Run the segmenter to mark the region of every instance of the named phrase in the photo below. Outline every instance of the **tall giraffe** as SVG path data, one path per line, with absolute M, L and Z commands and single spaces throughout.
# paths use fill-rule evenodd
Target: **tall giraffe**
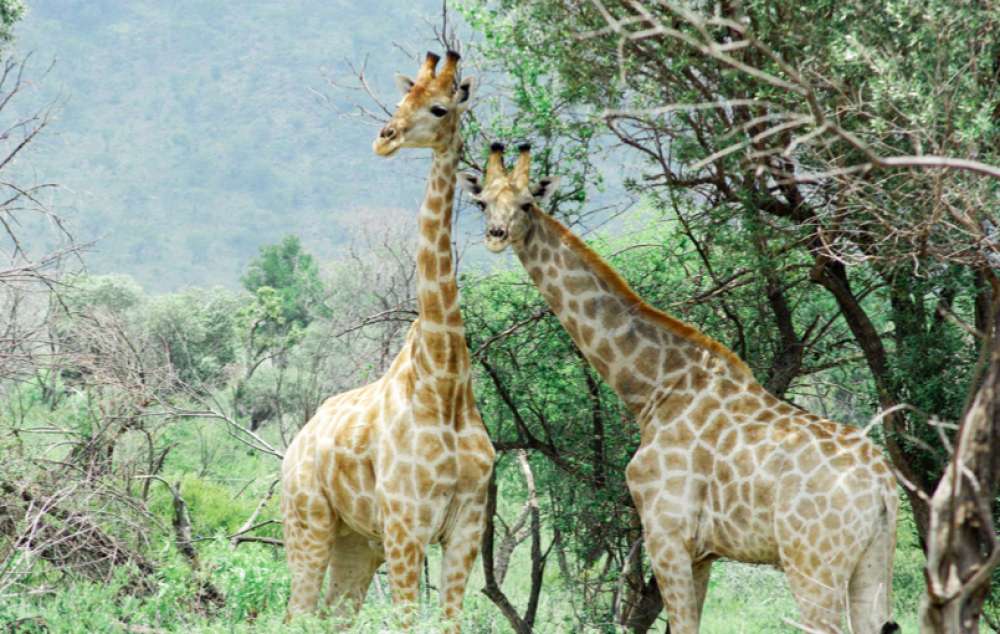
M 418 600 L 418 579 L 427 544 L 440 542 L 443 556 L 439 590 L 444 614 L 455 631 L 469 574 L 477 555 L 485 522 L 484 507 L 494 451 L 473 399 L 468 355 L 451 250 L 451 223 L 459 145 L 459 118 L 467 107 L 475 83 L 469 78 L 456 85 L 457 53 L 449 51 L 440 73 L 435 72 L 440 57 L 429 52 L 416 80 L 397 75 L 397 84 L 405 94 L 391 120 L 380 132 L 372 148 L 380 156 L 390 156 L 402 147 L 427 147 L 433 150 L 432 166 L 418 218 L 417 293 L 419 316 L 410 329 L 403 346 L 386 374 L 375 382 L 328 399 L 292 441 L 282 463 L 282 504 L 286 553 L 293 582 L 287 616 L 314 610 L 326 570 L 330 571 L 326 601 L 348 617 L 359 609 L 376 568 L 386 560 L 394 602 L 409 607 Z
M 486 213 L 486 247 L 497 253 L 510 245 L 551 308 L 586 358 L 623 400 L 640 425 L 641 442 L 625 473 L 642 524 L 644 539 L 674 634 L 697 633 L 712 562 L 719 558 L 776 565 L 784 570 L 804 623 L 814 631 L 839 631 L 847 611 L 854 634 L 895 631 L 890 600 L 897 506 L 896 483 L 880 450 L 858 429 L 824 420 L 777 399 L 762 387 L 742 360 L 720 343 L 644 302 L 609 265 L 567 228 L 539 208 L 557 184 L 551 177 L 530 185 L 530 147 L 521 145 L 519 160 L 509 175 L 503 166 L 503 145 L 493 144 L 483 184 L 476 175 L 463 174 L 459 181 Z

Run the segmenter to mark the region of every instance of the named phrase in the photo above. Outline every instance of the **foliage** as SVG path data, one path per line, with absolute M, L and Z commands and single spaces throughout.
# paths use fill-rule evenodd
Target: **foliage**
M 3 0 L 0 4 L 0 40 L 6 43 L 12 40 L 14 36 L 13 31 L 13 26 L 23 18 L 25 11 L 25 6 L 23 0 Z
M 276 313 L 274 322 L 267 327 L 279 330 L 283 328 L 306 327 L 316 312 L 323 313 L 323 291 L 316 262 L 312 256 L 304 251 L 298 236 L 288 235 L 278 244 L 262 246 L 258 257 L 250 262 L 241 279 L 243 287 L 252 294 L 261 295 L 264 288 L 271 289 L 264 294 L 274 295 L 264 302 L 276 302 L 270 310 Z
M 146 328 L 161 342 L 180 379 L 191 385 L 216 385 L 223 379 L 226 367 L 236 361 L 237 348 L 235 339 L 236 317 L 240 308 L 246 301 L 223 289 L 208 290 L 192 289 L 175 294 L 156 297 L 152 299 L 145 311 Z

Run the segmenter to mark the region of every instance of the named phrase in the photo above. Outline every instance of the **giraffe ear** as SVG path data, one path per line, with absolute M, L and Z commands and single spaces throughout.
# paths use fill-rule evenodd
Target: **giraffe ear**
M 404 75 L 397 73 L 394 77 L 397 89 L 404 95 L 408 94 L 414 85 L 414 81 L 410 78 Z
M 553 192 L 557 189 L 560 177 L 556 176 L 546 177 L 539 180 L 531 189 L 531 193 L 537 204 L 544 204 L 549 198 Z
M 470 172 L 464 172 L 459 175 L 458 179 L 459 183 L 463 190 L 467 192 L 471 197 L 476 198 L 482 193 L 482 188 L 478 175 Z
M 476 88 L 477 80 L 473 77 L 466 77 L 462 81 L 457 88 L 455 106 L 461 110 L 465 110 L 469 105 Z

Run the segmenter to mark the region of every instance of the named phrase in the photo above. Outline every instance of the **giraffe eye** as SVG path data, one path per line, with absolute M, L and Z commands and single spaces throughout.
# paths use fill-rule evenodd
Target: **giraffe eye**
M 523 203 L 521 206 L 521 210 L 525 212 L 530 212 L 531 210 L 532 204 L 530 203 Z
M 437 117 L 443 117 L 448 113 L 448 109 L 439 105 L 435 105 L 430 108 L 430 112 Z

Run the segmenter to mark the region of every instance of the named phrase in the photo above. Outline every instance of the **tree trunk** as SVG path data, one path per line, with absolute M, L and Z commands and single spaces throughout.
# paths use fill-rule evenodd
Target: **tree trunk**
M 541 521 L 534 479 L 525 451 L 520 450 L 517 457 L 529 492 L 531 551 L 531 585 L 527 605 L 523 616 L 519 615 L 516 609 L 501 588 L 496 576 L 494 554 L 494 538 L 497 491 L 496 482 L 496 471 L 492 474 L 488 491 L 486 510 L 487 525 L 483 537 L 482 552 L 485 586 L 482 591 L 498 608 L 518 634 L 528 634 L 532 632 L 537 612 L 542 585 L 547 552 L 543 554 L 541 548 Z
M 996 335 L 1000 311 L 994 306 L 992 330 L 984 344 L 990 355 L 988 370 L 972 404 L 963 416 L 952 458 L 931 500 L 930 509 L 930 527 L 927 544 L 928 559 L 925 570 L 926 592 L 921 605 L 921 632 L 940 634 L 977 633 L 984 602 L 988 596 L 992 571 L 1000 561 L 1000 547 L 993 524 L 991 507 L 1000 475 L 1000 454 L 995 449 L 1000 446 L 1000 410 L 997 400 L 1000 395 L 1000 339 Z
M 638 594 L 637 599 L 623 620 L 623 626 L 634 634 L 644 634 L 650 630 L 663 610 L 662 598 L 654 575 L 651 573 Z M 669 624 L 666 631 L 669 632 Z

